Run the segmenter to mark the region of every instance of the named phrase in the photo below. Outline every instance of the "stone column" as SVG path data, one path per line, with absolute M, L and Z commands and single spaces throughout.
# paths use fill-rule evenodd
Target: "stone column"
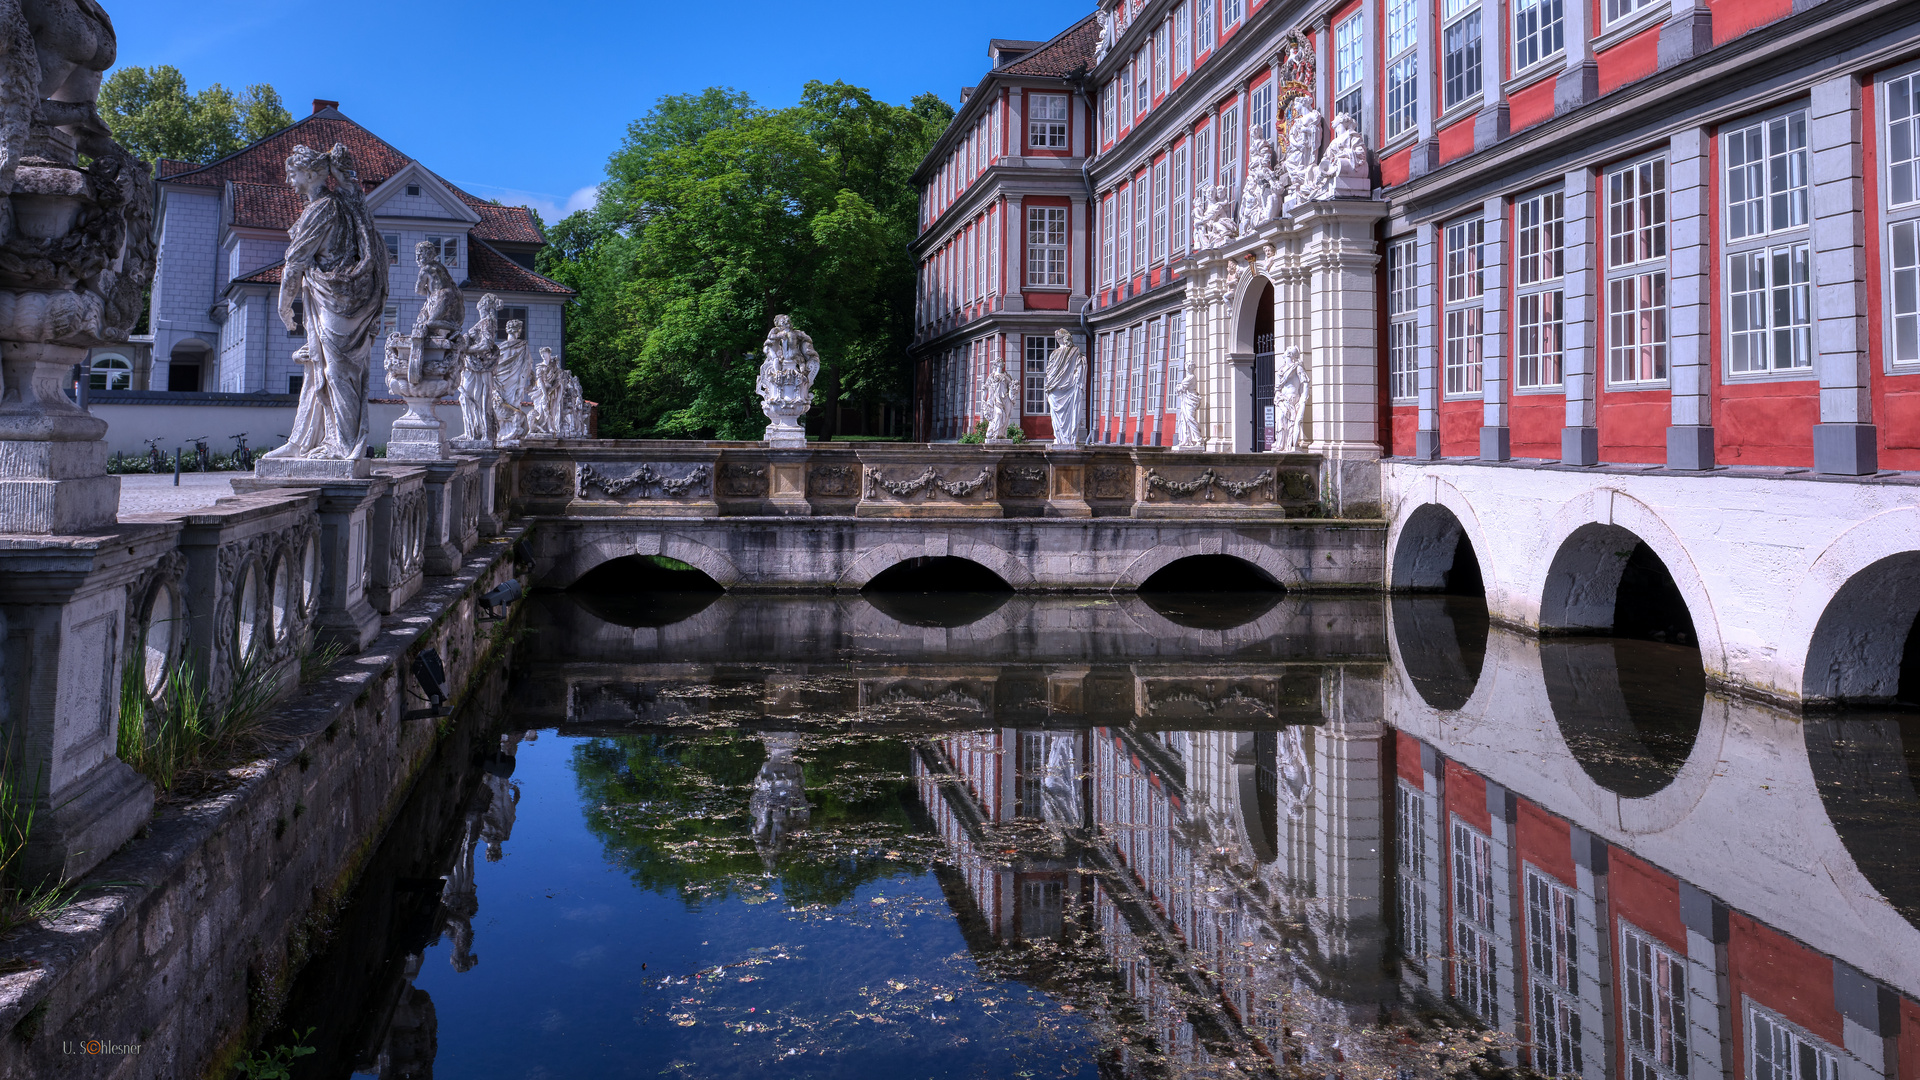
M 1414 457 L 1421 460 L 1437 460 L 1440 456 L 1440 442 L 1438 405 L 1440 400 L 1438 319 L 1443 302 L 1438 271 L 1440 228 L 1432 222 L 1417 227 L 1416 295 L 1419 299 L 1415 352 L 1417 368 L 1418 416 Z
M 1506 10 L 1508 5 L 1487 0 L 1482 5 L 1482 84 L 1483 104 L 1474 117 L 1475 150 L 1487 150 L 1508 136 L 1510 128 L 1510 111 L 1503 84 L 1506 77 L 1505 58 L 1509 49 L 1511 13 Z
M 1591 47 L 1596 28 L 1590 26 L 1592 6 L 1582 3 L 1563 5 L 1565 53 L 1563 69 L 1555 77 L 1555 116 L 1569 112 L 1598 97 L 1597 66 Z
M 1480 459 L 1501 462 L 1511 458 L 1510 415 L 1512 391 L 1512 349 L 1506 330 L 1511 295 L 1507 239 L 1509 222 L 1505 198 L 1497 197 L 1487 200 L 1483 206 L 1484 238 L 1484 283 L 1482 345 L 1483 367 L 1483 422 L 1480 438 Z
M 1676 133 L 1671 140 L 1668 207 L 1670 271 L 1669 284 L 1669 374 L 1671 389 L 1671 425 L 1668 430 L 1667 466 L 1674 469 L 1704 470 L 1713 468 L 1715 440 L 1711 414 L 1711 395 L 1716 357 L 1712 354 L 1709 273 L 1712 256 L 1707 213 L 1709 200 L 1707 134 L 1703 128 L 1689 128 Z
M 1563 381 L 1566 409 L 1560 460 L 1567 465 L 1596 465 L 1599 460 L 1596 399 L 1598 367 L 1602 361 L 1596 350 L 1594 319 L 1598 301 L 1595 200 L 1593 178 L 1584 168 L 1566 176 L 1564 234 Z
M 1379 504 L 1378 460 L 1381 455 L 1379 361 L 1379 311 L 1377 223 L 1388 211 L 1384 202 L 1341 200 L 1314 203 L 1296 210 L 1296 221 L 1308 232 L 1300 261 L 1311 274 L 1309 321 L 1312 437 L 1308 450 L 1325 455 L 1324 497 L 1335 513 L 1345 517 L 1378 514 Z
M 1812 250 L 1814 281 L 1814 345 L 1821 400 L 1821 423 L 1814 428 L 1814 466 L 1817 473 L 1836 475 L 1869 475 L 1877 471 L 1877 437 L 1869 389 L 1870 363 L 1865 332 L 1867 264 L 1861 199 L 1863 175 L 1860 86 L 1855 76 L 1843 75 L 1814 85 L 1810 118 Z
M 1317 907 L 1327 921 L 1320 947 L 1341 998 L 1352 1002 L 1383 1001 L 1390 993 L 1380 962 L 1387 943 L 1384 894 L 1385 818 L 1383 779 L 1392 766 L 1383 752 L 1392 734 L 1380 720 L 1384 706 L 1381 683 L 1337 670 L 1329 672 L 1322 685 L 1322 704 L 1329 723 L 1311 730 L 1313 753 L 1309 820 Z

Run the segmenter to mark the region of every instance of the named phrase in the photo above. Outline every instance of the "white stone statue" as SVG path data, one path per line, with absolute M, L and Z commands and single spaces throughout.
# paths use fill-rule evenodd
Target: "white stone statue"
M 1263 133 L 1255 131 L 1248 151 L 1248 169 L 1242 188 L 1239 212 L 1239 227 L 1249 230 L 1271 222 L 1280 215 L 1282 196 L 1288 184 L 1277 170 L 1273 148 Z
M 530 390 L 530 408 L 528 412 L 526 434 L 530 436 L 559 437 L 562 429 L 561 410 L 564 406 L 564 391 L 561 366 L 550 348 L 541 347 L 540 358 L 533 371 Z
M 765 441 L 772 447 L 803 448 L 806 444 L 805 430 L 799 421 L 813 403 L 812 386 L 820 367 L 820 359 L 809 336 L 793 327 L 789 315 L 777 315 L 765 343 L 762 363 L 756 385 L 763 411 L 770 420 Z
M 294 356 L 308 369 L 288 443 L 263 455 L 260 476 L 286 475 L 293 470 L 271 464 L 288 458 L 354 462 L 365 457 L 368 437 L 366 407 L 370 361 L 388 290 L 388 257 L 385 244 L 365 202 L 350 151 L 337 143 L 329 154 L 298 144 L 287 160 L 287 181 L 307 203 L 291 230 L 279 299 L 279 314 L 287 330 L 304 330 L 306 342 Z M 302 304 L 304 320 L 295 314 L 295 301 Z
M 986 380 L 984 412 L 986 421 L 986 441 L 990 443 L 1005 443 L 1010 441 L 1007 434 L 1009 428 L 1017 426 L 1019 422 L 1019 405 L 1016 381 L 1008 371 L 1005 358 L 1001 357 L 997 362 L 994 371 Z
M 453 387 L 462 374 L 467 337 L 459 331 L 465 317 L 464 296 L 440 258 L 439 247 L 435 241 L 422 241 L 415 249 L 420 271 L 415 291 L 425 299 L 410 335 L 403 337 L 396 331 L 389 333 L 385 348 L 385 381 L 388 392 L 403 399 L 408 409 L 393 423 L 387 446 L 389 460 L 446 460 L 448 446 L 443 423 L 436 414 L 436 401 Z
M 1193 235 L 1196 250 L 1207 250 L 1223 246 L 1238 235 L 1239 229 L 1233 215 L 1233 207 L 1228 195 L 1228 189 L 1223 185 L 1215 185 L 1210 188 L 1204 188 L 1194 201 L 1193 216 Z
M 498 359 L 493 369 L 491 405 L 497 441 L 502 445 L 510 445 L 518 442 L 528 430 L 528 407 L 533 371 L 533 363 L 523 321 L 515 319 L 507 322 L 505 339 L 498 343 Z
M 1204 448 L 1200 417 L 1201 397 L 1199 381 L 1190 361 L 1182 361 L 1180 376 L 1173 389 L 1176 418 L 1176 441 L 1173 449 L 1183 451 L 1197 451 Z
M 464 333 L 459 376 L 459 400 L 463 424 L 463 435 L 454 442 L 461 447 L 487 448 L 494 445 L 497 432 L 493 395 L 495 370 L 501 352 L 494 341 L 499 300 L 491 294 L 484 294 L 477 305 L 479 314 L 475 325 Z
M 1300 348 L 1291 345 L 1277 356 L 1274 389 L 1275 433 L 1272 451 L 1279 453 L 1292 453 L 1300 450 L 1304 441 L 1304 418 L 1310 394 L 1308 373 Z
M 1094 61 L 1097 65 L 1107 54 L 1112 44 L 1115 17 L 1103 8 L 1096 8 L 1094 15 L 1098 28 L 1098 35 L 1096 40 Z
M 1346 198 L 1368 198 L 1372 192 L 1371 173 L 1368 152 L 1353 117 L 1345 113 L 1336 113 L 1331 124 L 1332 136 L 1322 157 L 1318 171 L 1319 183 L 1313 199 Z
M 1322 117 L 1305 95 L 1293 99 L 1287 108 L 1286 153 L 1283 165 L 1287 178 L 1288 194 L 1282 206 L 1283 211 L 1289 213 L 1299 204 L 1313 200 L 1317 189 Z
M 563 392 L 559 426 L 562 438 L 585 438 L 588 432 L 588 413 L 582 387 L 577 376 L 570 372 L 563 371 L 561 380 Z
M 1063 327 L 1055 331 L 1057 346 L 1046 359 L 1044 387 L 1053 429 L 1052 449 L 1077 449 L 1085 439 L 1086 357 L 1075 343 L 1073 332 Z

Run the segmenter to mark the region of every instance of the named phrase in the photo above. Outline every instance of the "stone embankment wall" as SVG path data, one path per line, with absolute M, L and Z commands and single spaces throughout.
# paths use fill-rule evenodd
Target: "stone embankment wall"
M 503 643 L 505 622 L 479 623 L 476 598 L 513 574 L 514 531 L 476 547 L 458 574 L 428 580 L 416 597 L 384 618 L 372 646 L 337 663 L 276 708 L 267 723 L 281 742 L 259 760 L 232 770 L 229 789 L 186 802 L 165 801 L 143 833 L 87 875 L 79 901 L 47 924 L 0 946 L 0 1027 L 0 1078 L 198 1076 L 241 1051 L 247 1039 L 274 1020 L 291 977 L 322 942 L 355 878 L 431 754 L 445 720 L 402 718 L 427 704 L 408 665 L 432 647 L 445 662 L 451 713 Z M 88 1053 L 95 1039 L 108 1051 Z

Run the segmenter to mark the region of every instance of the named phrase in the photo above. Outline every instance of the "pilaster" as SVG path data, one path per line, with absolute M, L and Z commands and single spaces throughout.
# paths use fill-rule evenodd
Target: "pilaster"
M 1593 465 L 1599 462 L 1596 396 L 1598 360 L 1594 322 L 1597 302 L 1597 255 L 1594 211 L 1595 195 L 1592 176 L 1584 168 L 1566 174 L 1564 231 L 1563 380 L 1566 413 L 1562 440 L 1561 461 L 1573 465 Z
M 1439 377 L 1438 367 L 1439 345 L 1437 336 L 1438 282 L 1438 226 L 1429 223 L 1418 226 L 1416 244 L 1417 256 L 1414 272 L 1417 278 L 1416 296 L 1435 298 L 1432 302 L 1420 304 L 1416 327 L 1416 346 L 1418 417 L 1414 456 L 1423 460 L 1437 460 L 1441 454 L 1438 426 Z
M 1507 204 L 1503 197 L 1488 199 L 1483 206 L 1483 258 L 1484 290 L 1482 336 L 1483 386 L 1483 420 L 1480 438 L 1480 459 L 1503 461 L 1511 458 L 1510 422 L 1512 369 L 1505 313 L 1510 305 Z
M 1673 135 L 1670 150 L 1668 216 L 1670 242 L 1669 325 L 1669 375 L 1671 382 L 1671 425 L 1668 432 L 1668 468 L 1703 471 L 1714 467 L 1714 435 L 1710 408 L 1715 358 L 1712 354 L 1709 275 L 1712 239 L 1708 232 L 1708 134 L 1701 128 L 1687 128 Z
M 1310 451 L 1326 455 L 1324 501 L 1339 516 L 1370 516 L 1378 513 L 1380 494 L 1376 462 L 1381 453 L 1378 263 L 1377 225 L 1388 209 L 1384 203 L 1355 200 L 1317 202 L 1297 209 L 1294 221 L 1307 232 L 1300 261 L 1309 274 L 1308 359 L 1311 387 L 1309 406 Z
M 1863 176 L 1860 86 L 1854 76 L 1844 75 L 1821 82 L 1812 87 L 1809 132 L 1811 159 L 1811 235 L 1814 276 L 1814 346 L 1821 405 L 1820 423 L 1814 430 L 1814 466 L 1817 473 L 1836 475 L 1868 475 L 1877 471 L 1877 431 L 1873 423 L 1870 393 L 1870 361 L 1865 336 L 1866 292 L 1865 226 L 1861 201 Z

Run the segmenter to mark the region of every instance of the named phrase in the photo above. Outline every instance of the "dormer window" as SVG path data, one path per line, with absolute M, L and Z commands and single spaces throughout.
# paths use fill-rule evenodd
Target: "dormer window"
M 407 184 L 405 191 L 407 196 L 417 196 L 421 195 L 421 187 L 417 184 Z

